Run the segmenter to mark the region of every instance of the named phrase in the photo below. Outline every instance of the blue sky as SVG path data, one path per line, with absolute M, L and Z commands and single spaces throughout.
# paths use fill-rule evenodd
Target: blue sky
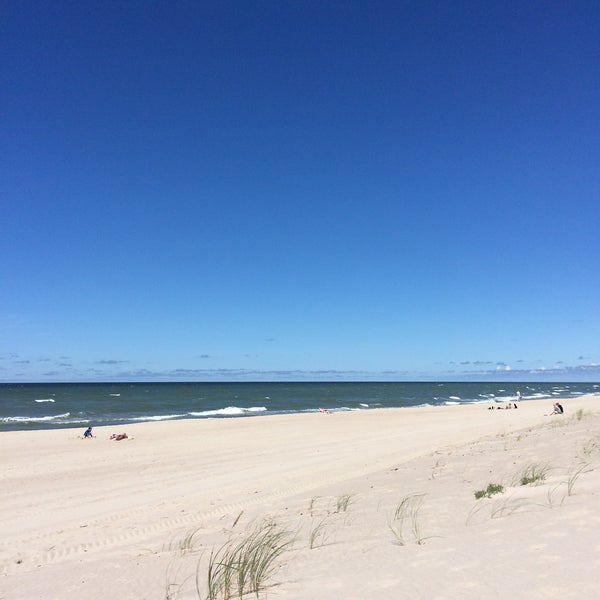
M 34 2 L 4 2 L 0 38 L 2 56 L 1 95 L 0 381 L 205 380 L 515 379 L 600 380 L 600 5 L 596 2 Z

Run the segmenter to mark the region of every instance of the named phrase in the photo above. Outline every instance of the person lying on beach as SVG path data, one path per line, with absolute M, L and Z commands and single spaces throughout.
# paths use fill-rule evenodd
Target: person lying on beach
M 123 434 L 112 434 L 109 439 L 113 439 L 117 441 L 118 441 L 129 438 L 127 437 L 129 436 L 125 433 L 121 433 Z
M 83 438 L 90 438 L 94 437 L 92 433 L 92 427 L 90 426 L 85 430 L 83 434 Z
M 323 413 L 332 414 L 330 410 L 323 408 L 319 407 L 319 412 Z

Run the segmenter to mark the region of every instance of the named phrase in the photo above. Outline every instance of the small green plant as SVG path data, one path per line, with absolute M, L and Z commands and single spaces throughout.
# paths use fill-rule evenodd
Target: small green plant
M 580 409 L 577 410 L 575 414 L 575 418 L 579 421 L 581 420 L 584 415 L 584 410 L 580 408 Z
M 490 498 L 493 494 L 503 493 L 504 487 L 500 484 L 496 484 L 490 483 L 485 490 L 479 490 L 474 493 L 476 500 L 484 497 Z
M 547 467 L 536 465 L 529 465 L 522 474 L 520 480 L 520 485 L 524 486 L 528 485 L 533 484 L 539 485 L 545 480 L 548 469 Z

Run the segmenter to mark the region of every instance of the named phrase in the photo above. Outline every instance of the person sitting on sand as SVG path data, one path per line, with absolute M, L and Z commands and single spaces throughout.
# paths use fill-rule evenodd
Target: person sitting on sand
M 90 438 L 94 437 L 92 433 L 92 427 L 90 426 L 85 430 L 83 434 L 83 438 Z
M 552 415 L 559 414 L 563 414 L 564 412 L 564 410 L 562 406 L 559 402 L 555 402 L 554 404 L 553 411 L 551 414 Z
M 118 441 L 129 438 L 127 437 L 129 436 L 125 433 L 121 433 L 123 434 L 112 434 L 109 439 L 113 439 L 117 441 Z

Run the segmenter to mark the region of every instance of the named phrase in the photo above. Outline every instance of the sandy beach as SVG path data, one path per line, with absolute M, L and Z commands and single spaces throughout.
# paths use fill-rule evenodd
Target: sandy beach
M 186 420 L 94 429 L 94 439 L 81 439 L 82 429 L 0 433 L 1 470 L 0 527 L 0 600 L 87 598 L 91 600 L 113 598 L 143 600 L 206 598 L 210 552 L 236 547 L 252 530 L 278 531 L 289 544 L 273 562 L 273 570 L 259 595 L 270 600 L 410 598 L 422 599 L 467 598 L 591 598 L 597 594 L 596 581 L 600 566 L 600 395 L 561 400 L 566 414 L 549 417 L 552 400 L 522 401 L 517 410 L 489 410 L 486 404 L 287 415 L 251 418 Z M 502 491 L 477 499 L 475 494 L 491 485 L 502 486 Z M 109 440 L 111 434 L 126 431 L 129 437 L 121 441 Z M 523 486 L 520 482 L 527 471 L 535 480 Z

